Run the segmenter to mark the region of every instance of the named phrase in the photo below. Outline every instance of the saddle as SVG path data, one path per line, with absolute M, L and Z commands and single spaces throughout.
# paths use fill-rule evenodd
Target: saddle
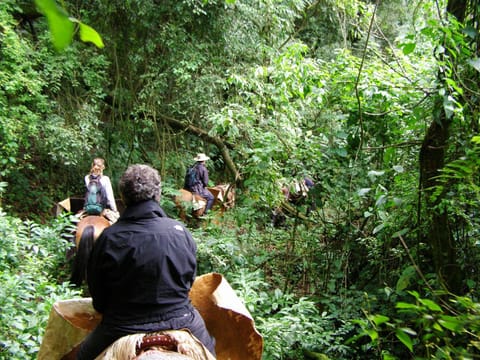
M 210 273 L 197 277 L 190 292 L 190 300 L 202 316 L 209 332 L 216 340 L 216 354 L 218 360 L 260 360 L 263 352 L 263 341 L 262 337 L 255 328 L 253 318 L 224 277 L 217 273 Z M 92 308 L 91 297 L 58 301 L 53 305 L 40 349 L 37 355 L 37 360 L 45 360 L 60 359 L 70 352 L 83 341 L 87 334 L 93 330 L 101 320 L 101 315 Z M 199 341 L 189 331 L 181 330 L 169 330 L 152 334 L 135 334 L 119 339 L 104 352 L 103 356 L 109 353 L 114 354 L 119 349 L 123 349 L 123 353 L 128 353 L 130 357 L 101 357 L 96 359 L 107 360 L 117 359 L 154 360 L 166 359 L 177 360 L 193 359 L 198 360 L 213 360 L 205 356 L 212 356 L 204 346 L 199 347 Z M 176 344 L 177 352 L 168 351 Z M 170 338 L 160 336 L 167 334 Z
M 187 330 L 169 330 L 154 333 L 144 334 L 135 334 L 124 337 L 118 340 L 108 348 L 96 359 L 101 360 L 110 360 L 131 359 L 135 360 L 172 359 L 215 360 L 215 357 Z
M 203 198 L 203 196 L 200 200 L 197 196 L 193 195 L 192 198 L 192 207 L 194 211 L 200 210 L 201 209 L 205 207 L 207 203 Z
M 163 333 L 157 334 L 153 333 L 144 335 L 140 343 L 136 344 L 136 355 L 139 355 L 144 352 L 153 348 L 159 347 L 166 350 L 173 351 L 177 351 L 178 342 L 171 335 Z

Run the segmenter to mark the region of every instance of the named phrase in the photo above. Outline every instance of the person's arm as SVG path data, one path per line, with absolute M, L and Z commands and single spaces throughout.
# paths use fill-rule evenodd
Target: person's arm
M 208 171 L 205 165 L 203 163 L 200 167 L 200 179 L 204 187 L 208 187 L 209 178 L 208 175 Z
M 107 197 L 108 204 L 111 209 L 112 210 L 116 212 L 117 212 L 117 208 L 115 199 L 111 182 L 108 176 L 102 176 L 103 181 L 103 185 L 104 185 Z
M 103 314 L 107 304 L 107 290 L 104 284 L 102 277 L 105 271 L 103 268 L 104 264 L 104 260 L 103 256 L 104 250 L 104 239 L 101 234 L 100 237 L 96 240 L 87 265 L 87 278 L 88 288 L 91 296 L 94 309 Z
M 209 176 L 207 168 L 205 166 L 205 179 L 204 177 L 205 182 L 204 183 L 205 187 L 208 187 L 209 181 Z
M 197 247 L 196 243 L 194 239 L 190 232 L 185 228 L 185 230 L 184 228 L 187 245 L 187 252 L 189 252 L 192 259 L 194 259 L 193 261 L 192 268 L 193 272 L 192 273 L 191 283 L 188 285 L 192 286 L 197 274 L 197 263 L 196 261 Z

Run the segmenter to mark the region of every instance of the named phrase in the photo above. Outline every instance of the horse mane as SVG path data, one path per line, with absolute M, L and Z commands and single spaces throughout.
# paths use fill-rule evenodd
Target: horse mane
M 94 241 L 95 229 L 93 225 L 88 225 L 83 231 L 81 235 L 76 254 L 74 262 L 73 267 L 71 278 L 71 282 L 76 286 L 80 286 L 83 281 L 86 277 L 86 268 L 90 254 L 91 250 L 92 250 Z
M 87 216 L 82 218 L 77 225 L 75 237 L 76 249 L 75 257 L 72 269 L 71 282 L 79 287 L 86 278 L 86 269 L 89 257 L 92 250 L 94 242 L 106 227 L 110 226 L 110 222 L 102 216 Z

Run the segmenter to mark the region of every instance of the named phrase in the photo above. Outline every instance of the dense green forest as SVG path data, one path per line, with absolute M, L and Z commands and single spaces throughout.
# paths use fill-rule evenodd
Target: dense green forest
M 198 244 L 199 273 L 221 272 L 248 307 L 265 342 L 263 359 L 472 359 L 480 357 L 479 261 L 480 257 L 479 185 L 480 149 L 480 2 L 476 0 L 114 0 L 104 1 L 65 0 L 52 7 L 53 0 L 1 0 L 0 5 L 0 307 L 0 359 L 35 359 L 53 302 L 86 294 L 69 283 L 72 224 L 68 215 L 55 217 L 52 210 L 57 201 L 84 194 L 83 179 L 94 156 L 104 157 L 114 186 L 129 163 L 148 163 L 160 171 L 163 182 L 162 206 L 171 217 L 179 218 L 173 200 L 196 153 L 208 153 L 211 182 L 235 184 L 236 207 L 213 220 L 188 223 Z M 281 187 L 308 176 L 316 183 L 304 202 L 284 204 Z M 281 207 L 285 215 L 280 226 L 272 222 L 272 211 Z

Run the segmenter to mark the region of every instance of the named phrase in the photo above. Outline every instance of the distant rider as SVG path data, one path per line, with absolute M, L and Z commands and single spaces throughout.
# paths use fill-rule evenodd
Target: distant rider
M 212 193 L 208 190 L 209 176 L 208 170 L 205 165 L 206 160 L 211 159 L 203 153 L 199 153 L 194 159 L 196 162 L 195 166 L 197 174 L 197 182 L 188 190 L 201 196 L 207 200 L 206 208 L 203 214 L 207 214 L 212 207 L 214 202 L 214 197 Z

